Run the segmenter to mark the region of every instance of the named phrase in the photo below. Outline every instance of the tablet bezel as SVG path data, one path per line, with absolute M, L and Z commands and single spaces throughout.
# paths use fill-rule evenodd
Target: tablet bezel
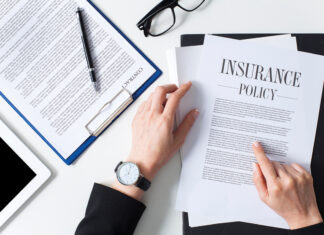
M 0 136 L 7 144 L 32 170 L 36 174 L 34 178 L 12 199 L 0 213 L 0 228 L 30 197 L 50 178 L 51 172 L 21 140 L 9 129 L 1 119 L 0 121 Z

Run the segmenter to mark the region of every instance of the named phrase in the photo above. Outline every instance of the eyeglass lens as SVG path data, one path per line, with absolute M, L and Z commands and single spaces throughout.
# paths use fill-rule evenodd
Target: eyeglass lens
M 166 8 L 153 17 L 150 30 L 150 34 L 153 35 L 158 35 L 163 33 L 170 29 L 174 24 L 175 23 L 175 19 L 172 8 Z
M 169 7 L 161 11 L 152 18 L 152 20 L 149 32 L 152 36 L 158 36 L 164 33 L 170 29 L 171 28 L 172 28 L 176 21 L 174 12 L 173 8 Z M 178 3 L 180 7 L 188 11 L 190 11 L 194 10 L 202 4 L 205 0 L 179 0 Z
M 198 7 L 205 1 L 203 0 L 178 0 L 178 4 L 183 8 L 189 11 L 195 10 Z

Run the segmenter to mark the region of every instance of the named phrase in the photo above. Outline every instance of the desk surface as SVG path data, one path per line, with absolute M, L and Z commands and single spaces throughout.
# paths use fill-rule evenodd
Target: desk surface
M 274 0 L 270 1 L 250 0 L 243 1 L 229 0 L 206 0 L 205 6 L 193 13 L 184 13 L 177 9 L 177 25 L 172 31 L 165 35 L 157 38 L 145 38 L 136 26 L 137 21 L 160 0 L 143 0 L 105 1 L 95 0 L 99 8 L 109 17 L 163 70 L 164 75 L 155 82 L 100 138 L 71 166 L 66 166 L 55 154 L 21 118 L 1 99 L 0 104 L 0 116 L 24 141 L 52 171 L 53 175 L 48 184 L 31 199 L 0 231 L 4 235 L 59 235 L 68 235 L 73 234 L 78 223 L 83 217 L 93 182 L 109 185 L 114 179 L 113 169 L 118 162 L 126 157 L 130 149 L 131 141 L 131 122 L 138 106 L 157 85 L 168 83 L 169 79 L 165 51 L 169 48 L 179 45 L 179 35 L 186 33 L 272 33 L 288 32 L 303 33 L 324 33 L 324 0 L 318 0 Z M 175 201 L 180 170 L 180 161 L 177 154 L 159 173 L 154 180 L 151 188 L 146 194 L 143 200 L 148 207 L 139 224 L 135 234 L 146 235 L 182 234 L 182 220 L 181 213 L 174 210 Z

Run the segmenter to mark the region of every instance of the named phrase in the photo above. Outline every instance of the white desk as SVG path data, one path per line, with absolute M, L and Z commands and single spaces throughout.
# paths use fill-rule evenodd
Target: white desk
M 66 166 L 55 154 L 21 118 L 1 99 L 0 104 L 1 117 L 25 142 L 53 172 L 53 176 L 47 185 L 28 202 L 9 222 L 0 232 L 4 235 L 69 235 L 74 234 L 75 228 L 83 217 L 93 182 L 108 184 L 113 181 L 114 177 L 113 169 L 118 162 L 127 156 L 131 143 L 131 122 L 138 106 L 157 85 L 168 83 L 168 71 L 165 51 L 169 48 L 179 45 L 179 35 L 186 33 L 254 33 L 277 32 L 324 33 L 324 0 L 273 0 L 269 1 L 261 0 L 247 0 L 243 1 L 231 0 L 208 0 L 201 9 L 193 13 L 185 13 L 177 10 L 177 25 L 172 31 L 165 35 L 157 38 L 144 38 L 143 33 L 138 30 L 136 26 L 137 21 L 149 11 L 160 0 L 125 0 L 121 1 L 111 0 L 94 0 L 98 5 L 135 43 L 140 48 L 162 69 L 164 73 L 135 104 L 131 107 L 71 166 Z M 180 169 L 180 158 L 176 155 L 158 175 L 143 200 L 148 207 L 136 230 L 136 235 L 165 235 L 182 234 L 182 220 L 181 213 L 174 210 L 174 206 Z

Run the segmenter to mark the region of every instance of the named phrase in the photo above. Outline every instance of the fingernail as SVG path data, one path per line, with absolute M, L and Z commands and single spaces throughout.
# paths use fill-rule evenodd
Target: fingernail
M 257 172 L 257 168 L 256 163 L 253 162 L 252 164 L 253 170 L 253 172 Z
M 199 113 L 200 115 L 199 110 L 196 109 L 193 114 L 194 119 L 196 119 L 199 115 Z
M 255 142 L 252 144 L 256 147 L 260 147 L 260 143 L 256 141 L 257 142 Z

